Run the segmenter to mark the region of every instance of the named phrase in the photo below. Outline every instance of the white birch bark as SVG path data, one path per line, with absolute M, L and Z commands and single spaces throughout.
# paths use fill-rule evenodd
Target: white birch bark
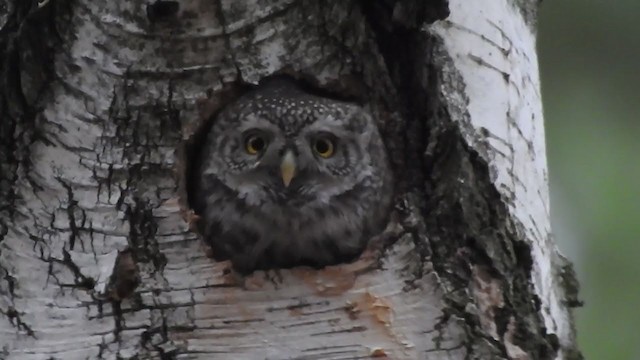
M 353 359 L 379 356 L 394 359 L 536 359 L 577 357 L 569 305 L 575 302 L 569 267 L 558 253 L 551 237 L 543 123 L 535 43 L 535 3 L 511 0 L 429 2 L 411 1 L 210 1 L 78 1 L 43 3 L 18 16 L 16 10 L 27 6 L 4 0 L 7 15 L 0 16 L 0 28 L 12 29 L 13 38 L 5 37 L 4 65 L 15 65 L 14 74 L 5 73 L 0 114 L 7 125 L 2 135 L 5 164 L 0 179 L 0 219 L 0 359 Z M 392 156 L 398 180 L 398 207 L 388 235 L 396 240 L 382 253 L 372 248 L 354 263 L 315 270 L 305 268 L 255 273 L 244 280 L 227 272 L 228 264 L 209 259 L 197 234 L 190 229 L 185 169 L 190 159 L 185 147 L 204 120 L 200 109 L 220 105 L 225 85 L 239 81 L 251 84 L 282 70 L 319 86 L 358 97 L 378 116 Z M 139 286 L 114 290 L 114 272 L 120 279 L 135 267 Z M 11 27 L 11 19 L 22 22 L 26 31 Z

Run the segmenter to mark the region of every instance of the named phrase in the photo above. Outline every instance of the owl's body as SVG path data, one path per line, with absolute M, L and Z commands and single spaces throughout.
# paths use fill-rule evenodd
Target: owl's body
M 374 122 L 364 109 L 356 105 L 308 94 L 288 80 L 277 79 L 259 87 L 222 110 L 216 118 L 203 146 L 194 197 L 194 207 L 201 217 L 200 226 L 204 239 L 212 248 L 215 259 L 230 259 L 236 270 L 245 273 L 258 269 L 284 268 L 298 265 L 323 266 L 351 260 L 361 252 L 371 237 L 384 228 L 392 196 L 392 178 L 384 146 Z

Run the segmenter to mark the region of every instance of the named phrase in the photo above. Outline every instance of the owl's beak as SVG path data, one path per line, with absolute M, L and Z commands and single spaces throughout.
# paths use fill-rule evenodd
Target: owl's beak
M 282 180 L 285 187 L 288 187 L 291 181 L 295 175 L 296 168 L 295 157 L 291 150 L 287 150 L 282 159 L 280 167 Z

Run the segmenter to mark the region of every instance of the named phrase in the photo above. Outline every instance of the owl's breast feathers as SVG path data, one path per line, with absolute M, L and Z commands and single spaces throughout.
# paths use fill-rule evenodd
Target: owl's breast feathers
M 215 179 L 205 191 L 201 202 L 206 208 L 201 208 L 204 240 L 212 247 L 215 259 L 231 259 L 236 269 L 240 271 L 249 272 L 255 269 L 301 265 L 323 265 L 341 262 L 352 258 L 360 253 L 366 244 L 370 236 L 380 231 L 383 225 L 379 220 L 379 210 L 375 205 L 386 202 L 382 198 L 391 196 L 380 191 L 372 193 L 368 183 L 359 183 L 350 190 L 332 197 L 328 202 L 320 201 L 313 195 L 287 198 L 287 193 L 281 193 L 280 201 L 263 201 L 257 205 L 249 203 L 237 193 Z M 286 189 L 290 192 L 296 189 Z

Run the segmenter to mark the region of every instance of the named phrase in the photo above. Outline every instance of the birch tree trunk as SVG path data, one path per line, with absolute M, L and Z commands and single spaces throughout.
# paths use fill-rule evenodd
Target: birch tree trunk
M 0 94 L 0 359 L 353 359 L 374 357 L 400 359 L 578 359 L 570 308 L 578 303 L 571 266 L 558 253 L 551 237 L 543 122 L 535 42 L 536 0 L 374 0 L 366 1 L 260 0 L 176 1 L 0 0 L 0 57 L 2 74 Z M 361 101 L 376 115 L 389 150 L 398 182 L 396 211 L 387 229 L 385 247 L 368 249 L 356 262 L 315 270 L 303 268 L 255 273 L 245 279 L 228 272 L 229 263 L 212 261 L 190 223 L 193 217 L 187 201 L 189 167 L 200 126 L 235 94 L 233 84 L 253 84 L 274 73 L 286 73 L 324 89 Z

